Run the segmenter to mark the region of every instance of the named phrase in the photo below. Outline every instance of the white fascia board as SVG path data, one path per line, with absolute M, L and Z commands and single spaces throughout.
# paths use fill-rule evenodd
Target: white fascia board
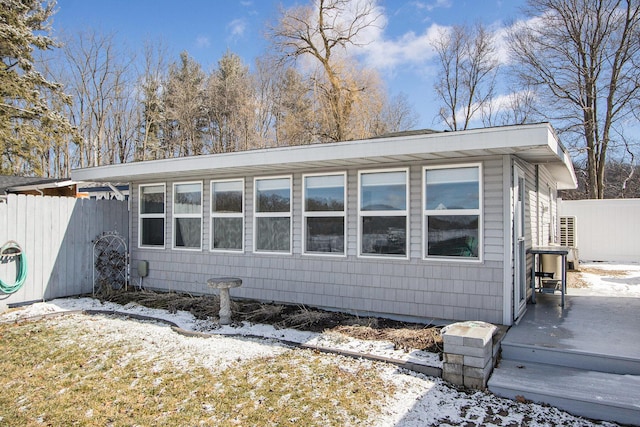
M 316 162 L 341 160 L 372 159 L 377 157 L 430 154 L 477 150 L 511 150 L 515 153 L 538 149 L 546 149 L 549 154 L 559 148 L 549 145 L 549 133 L 553 134 L 548 123 L 531 125 L 521 125 L 450 132 L 443 132 L 354 141 L 286 147 L 167 159 L 96 167 L 72 170 L 72 179 L 86 181 L 116 181 L 143 176 L 171 174 L 178 174 L 185 171 L 214 171 L 218 169 L 229 170 L 235 168 L 279 166 L 285 167 L 289 164 L 300 164 Z M 556 145 L 560 145 L 554 137 Z
M 73 180 L 66 180 L 64 181 L 58 181 L 45 183 L 24 185 L 14 186 L 7 189 L 10 191 L 30 191 L 46 189 L 53 188 L 58 188 L 70 186 L 77 184 L 77 182 Z
M 561 144 L 557 136 L 550 126 L 548 128 L 548 145 L 555 153 L 560 161 L 551 163 L 545 165 L 556 180 L 557 184 L 559 190 L 565 190 L 576 189 L 578 185 L 577 179 L 571 158 L 568 152 Z

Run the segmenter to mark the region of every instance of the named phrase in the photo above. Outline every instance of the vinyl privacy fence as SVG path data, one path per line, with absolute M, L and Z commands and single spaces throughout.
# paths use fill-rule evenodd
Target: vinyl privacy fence
M 88 293 L 92 292 L 93 268 L 93 240 L 104 232 L 116 232 L 128 239 L 128 206 L 126 201 L 77 199 L 68 197 L 57 197 L 22 195 L 8 195 L 6 201 L 0 203 L 0 246 L 11 239 L 18 243 L 26 255 L 27 275 L 23 287 L 13 294 L 0 293 L 0 311 L 9 305 Z M 0 279 L 5 283 L 14 284 L 17 272 L 15 257 L 0 257 Z
M 560 205 L 560 215 L 575 218 L 575 240 L 581 261 L 636 262 L 640 262 L 640 199 L 606 199 L 604 200 L 586 200 L 562 201 Z

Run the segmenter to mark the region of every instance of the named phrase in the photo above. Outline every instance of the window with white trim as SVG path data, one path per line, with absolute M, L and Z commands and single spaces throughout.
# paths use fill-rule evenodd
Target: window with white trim
M 304 253 L 311 254 L 324 254 L 343 255 L 345 246 L 345 172 L 336 174 L 310 175 L 303 175 L 303 201 Z
M 407 257 L 408 215 L 408 168 L 399 170 L 369 171 L 359 171 L 359 201 L 358 205 L 359 225 L 359 254 L 363 256 L 370 256 Z
M 173 247 L 177 249 L 201 249 L 202 223 L 202 182 L 185 182 L 183 183 L 173 183 Z
M 431 257 L 480 260 L 480 242 L 482 217 L 480 199 L 482 193 L 481 186 L 481 168 L 480 164 L 451 167 L 424 167 L 424 174 L 424 258 L 433 258 Z
M 255 193 L 254 214 L 255 223 L 254 230 L 254 252 L 268 252 L 291 253 L 291 176 L 285 177 L 256 178 L 254 182 Z
M 210 246 L 210 250 L 242 251 L 244 239 L 244 179 L 235 179 L 233 180 L 227 180 L 211 181 L 211 212 L 210 233 L 211 237 Z
M 164 183 L 162 184 L 145 184 L 139 186 L 139 236 L 138 241 L 139 247 L 151 247 L 164 248 L 165 244 L 165 203 L 166 187 Z

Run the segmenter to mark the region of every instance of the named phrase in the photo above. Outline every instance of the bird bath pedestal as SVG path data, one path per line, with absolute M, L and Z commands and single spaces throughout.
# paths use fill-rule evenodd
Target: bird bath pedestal
M 207 284 L 211 288 L 220 290 L 220 300 L 219 323 L 222 325 L 227 325 L 231 323 L 231 312 L 229 288 L 241 287 L 243 281 L 239 278 L 227 277 L 221 277 L 219 278 L 212 278 L 208 279 Z

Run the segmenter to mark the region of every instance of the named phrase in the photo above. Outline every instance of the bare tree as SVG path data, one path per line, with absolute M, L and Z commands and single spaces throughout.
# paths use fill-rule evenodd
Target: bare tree
M 325 101 L 326 114 L 331 120 L 331 127 L 325 136 L 326 140 L 341 141 L 349 138 L 349 123 L 355 99 L 366 88 L 359 85 L 354 85 L 345 74 L 346 70 L 344 66 L 345 49 L 349 46 L 357 46 L 361 44 L 360 36 L 369 27 L 375 25 L 379 17 L 372 1 L 368 0 L 355 1 L 345 0 L 314 0 L 311 6 L 298 6 L 282 11 L 278 24 L 270 30 L 270 36 L 277 50 L 287 58 L 295 60 L 305 58 L 313 59 L 322 71 L 322 77 L 319 76 L 315 83 Z
M 59 64 L 61 70 L 67 70 L 64 79 L 66 89 L 73 99 L 73 106 L 69 112 L 72 122 L 79 130 L 81 137 L 77 142 L 76 157 L 73 164 L 83 167 L 114 163 L 126 161 L 130 158 L 135 126 L 135 114 L 132 110 L 137 106 L 132 96 L 133 83 L 131 79 L 133 56 L 116 50 L 112 35 L 104 35 L 94 31 L 80 33 L 67 39 L 62 49 L 64 54 L 63 64 Z
M 383 124 L 383 128 L 373 133 L 376 135 L 380 135 L 386 133 L 392 133 L 414 128 L 418 121 L 418 115 L 410 104 L 407 97 L 404 92 L 389 99 L 385 104 L 381 113 L 381 123 Z
M 275 131 L 274 133 L 276 115 L 275 110 L 277 95 L 277 84 L 282 74 L 282 69 L 273 58 L 265 56 L 255 59 L 255 72 L 253 73 L 255 105 L 255 120 L 256 146 L 259 148 L 265 148 L 271 143 L 275 144 Z
M 432 45 L 436 52 L 438 65 L 440 69 L 439 76 L 434 86 L 437 95 L 442 104 L 438 115 L 451 130 L 460 130 L 467 129 L 472 119 L 488 108 L 493 98 L 495 86 L 495 81 L 499 66 L 495 53 L 493 36 L 483 25 L 479 24 L 473 27 L 463 26 L 456 26 L 442 30 L 438 38 L 433 41 Z
M 531 123 L 544 120 L 543 116 L 539 112 L 536 106 L 536 100 L 535 91 L 528 88 L 518 88 L 517 90 L 501 97 L 497 97 L 485 105 L 481 112 L 482 116 L 482 121 L 485 126 L 500 126 Z
M 608 150 L 611 146 L 614 129 L 638 107 L 640 83 L 640 3 L 636 0 L 529 0 L 527 12 L 532 19 L 514 27 L 509 36 L 513 60 L 519 65 L 517 71 L 520 81 L 537 89 L 540 100 L 545 106 L 543 113 L 562 131 L 574 134 L 575 147 L 586 156 L 586 170 L 587 192 L 589 198 L 605 198 L 605 172 Z

